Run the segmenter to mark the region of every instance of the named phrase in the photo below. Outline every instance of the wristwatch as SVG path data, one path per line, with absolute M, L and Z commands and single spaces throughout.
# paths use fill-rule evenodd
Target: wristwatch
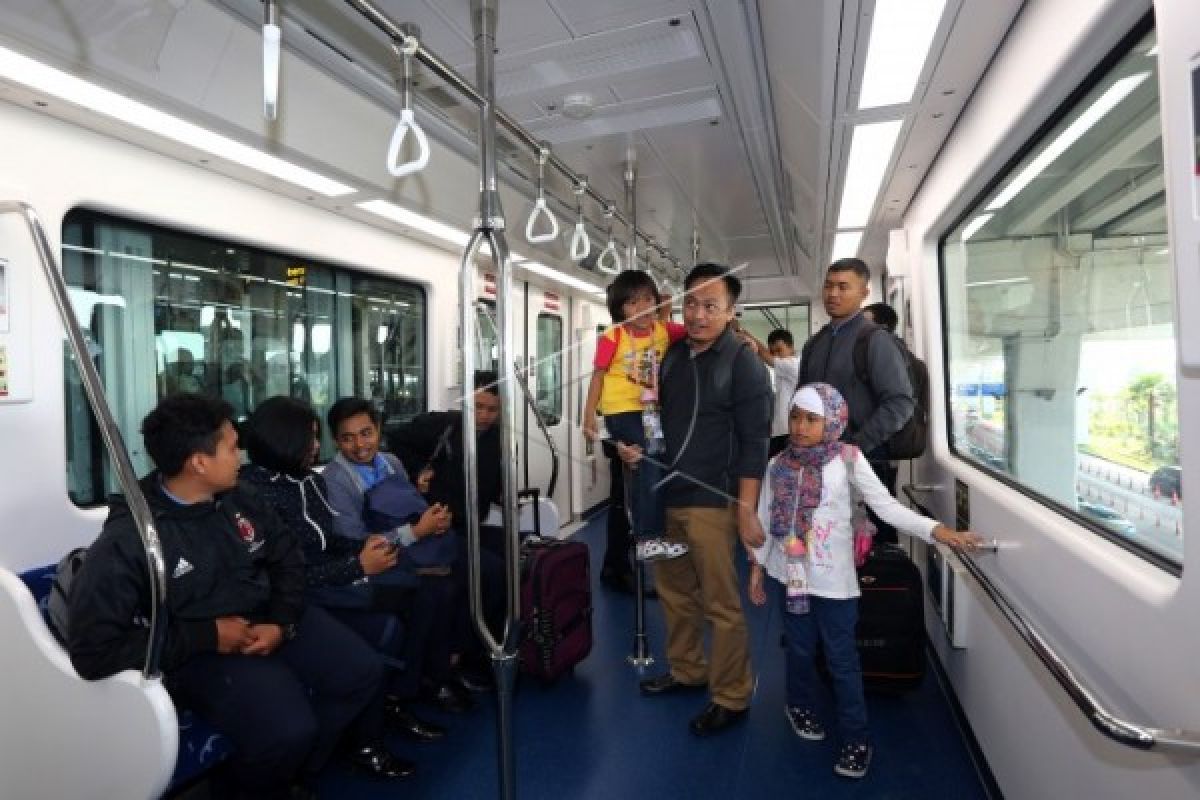
M 296 637 L 298 630 L 298 625 L 294 623 L 290 623 L 285 625 L 280 626 L 282 631 L 283 640 L 286 642 L 292 641 Z

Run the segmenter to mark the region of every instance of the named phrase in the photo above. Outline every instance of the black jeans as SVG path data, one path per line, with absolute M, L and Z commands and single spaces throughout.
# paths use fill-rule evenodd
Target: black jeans
M 325 765 L 340 736 L 377 696 L 384 669 L 380 657 L 366 642 L 319 607 L 308 606 L 298 624 L 296 637 L 267 657 L 205 653 L 191 659 L 169 676 L 169 684 L 180 700 L 232 740 L 235 748 L 229 769 L 238 789 L 249 796 L 272 797 L 298 776 L 313 776 Z
M 611 576 L 632 575 L 630 556 L 633 540 L 625 496 L 623 463 L 616 453 L 615 448 L 604 442 L 604 450 L 609 459 L 610 481 L 610 491 L 607 521 L 607 538 L 602 570 L 603 574 Z

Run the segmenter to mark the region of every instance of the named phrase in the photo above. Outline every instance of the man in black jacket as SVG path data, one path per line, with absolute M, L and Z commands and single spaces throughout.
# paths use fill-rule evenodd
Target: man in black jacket
M 469 512 L 476 513 L 481 522 L 488 514 L 492 503 L 500 502 L 502 486 L 502 446 L 499 427 L 500 405 L 498 378 L 494 371 L 477 371 L 474 378 L 476 425 L 477 503 L 474 509 L 467 509 L 462 452 L 462 411 L 431 412 L 419 415 L 389 436 L 390 447 L 431 503 L 440 502 L 448 506 L 457 526 L 462 530 Z
M 886 441 L 905 425 L 914 412 L 916 404 L 905 358 L 895 337 L 865 317 L 861 306 L 869 293 L 870 270 L 864 262 L 856 258 L 843 258 L 829 265 L 822 293 L 823 305 L 831 320 L 806 343 L 802 352 L 799 385 L 819 381 L 833 385 L 843 396 L 848 406 L 849 421 L 842 439 L 860 448 L 883 483 L 894 493 L 897 470 L 890 460 Z M 877 530 L 876 541 L 896 543 L 897 531 L 868 508 L 868 513 Z M 859 336 L 866 336 L 866 383 L 860 380 L 854 364 L 854 352 Z
M 685 279 L 684 320 L 688 337 L 670 346 L 660 370 L 660 398 L 668 477 L 663 485 L 667 538 L 685 540 L 690 551 L 682 557 L 659 562 L 655 569 L 657 590 L 667 623 L 669 672 L 640 682 L 641 692 L 651 695 L 708 687 L 712 701 L 690 724 L 690 731 L 701 736 L 717 733 L 744 718 L 753 692 L 748 636 L 734 562 L 735 544 L 757 547 L 765 540 L 756 512 L 761 481 L 766 468 L 771 410 L 771 387 L 764 367 L 754 352 L 734 333 L 734 309 L 742 284 L 726 267 L 701 263 Z M 711 658 L 704 656 L 705 622 L 711 630 Z M 625 445 L 617 445 L 623 460 L 641 456 Z
M 328 758 L 341 732 L 377 693 L 383 665 L 368 645 L 317 607 L 303 607 L 304 567 L 299 542 L 254 495 L 238 487 L 239 451 L 229 405 L 209 397 L 185 394 L 167 397 L 142 422 L 146 450 L 159 468 L 141 481 L 161 539 L 167 576 L 167 631 L 162 663 L 167 689 L 233 740 L 235 747 L 229 778 L 234 785 L 226 795 L 264 798 L 284 796 L 291 782 L 310 780 Z M 150 591 L 145 555 L 136 526 L 124 499 L 116 498 L 103 528 L 69 591 L 68 651 L 77 670 L 86 679 L 98 679 L 143 665 L 149 639 Z

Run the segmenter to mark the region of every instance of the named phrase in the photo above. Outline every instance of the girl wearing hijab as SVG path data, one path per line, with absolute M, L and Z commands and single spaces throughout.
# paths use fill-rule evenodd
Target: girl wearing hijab
M 786 640 L 787 717 L 796 735 L 809 740 L 824 740 L 825 731 L 816 714 L 814 652 L 819 637 L 832 675 L 841 745 L 833 771 L 845 777 L 860 778 L 866 774 L 872 756 L 860 665 L 855 640 L 859 590 L 855 569 L 854 488 L 880 517 L 897 528 L 924 540 L 971 548 L 981 541 L 974 533 L 954 531 L 903 506 L 886 491 L 857 447 L 839 442 L 848 420 L 847 403 L 833 386 L 815 382 L 795 390 L 789 411 L 789 445 L 768 464 L 758 508 L 762 528 L 769 533 L 763 546 L 754 550 L 748 597 L 757 605 L 765 604 L 764 571 L 785 586 L 783 623 Z

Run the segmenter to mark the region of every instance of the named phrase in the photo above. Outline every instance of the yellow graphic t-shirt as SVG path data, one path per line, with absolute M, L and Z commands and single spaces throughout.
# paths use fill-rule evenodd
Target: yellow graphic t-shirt
M 676 323 L 664 323 L 655 321 L 653 330 L 644 335 L 635 335 L 619 324 L 611 327 L 598 339 L 594 367 L 606 370 L 599 405 L 601 413 L 609 415 L 627 412 L 641 412 L 644 406 L 643 397 L 647 390 L 655 396 L 657 392 L 657 372 L 668 346 L 685 335 L 684 327 Z

